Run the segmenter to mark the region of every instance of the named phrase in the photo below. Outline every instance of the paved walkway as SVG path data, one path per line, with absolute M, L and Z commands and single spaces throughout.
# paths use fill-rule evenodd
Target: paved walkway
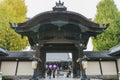
M 51 77 L 51 78 L 48 77 L 41 79 L 38 80 L 82 80 L 79 78 L 72 78 L 72 74 L 71 77 L 67 78 L 66 77 L 66 72 L 62 72 L 60 73 L 64 75 L 57 77 L 56 75 L 56 78 Z M 89 79 L 92 80 L 103 80 L 101 79 Z M 21 80 L 30 80 L 28 79 L 18 79 Z
M 45 79 L 39 79 L 42 80 L 79 80 L 81 79 L 69 78 L 50 78 L 52 79 L 47 78 Z
M 60 77 L 58 78 L 50 78 L 52 79 L 47 78 L 39 79 L 40 80 L 82 80 L 79 78 L 70 78 Z M 104 80 L 102 79 L 89 79 L 92 80 Z M 30 80 L 28 79 L 16 79 L 19 80 Z
M 50 78 L 42 79 L 38 79 L 41 80 L 82 80 L 79 78 L 64 78 L 60 77 L 62 78 L 54 78 L 48 79 Z M 92 80 L 103 80 L 101 79 L 89 79 Z
M 45 79 L 38 79 L 41 80 L 82 80 L 79 78 L 50 78 L 52 79 L 47 78 Z M 92 80 L 103 80 L 101 79 L 89 79 Z M 29 80 L 27 79 L 21 79 L 24 80 Z
M 79 78 L 50 78 L 52 79 L 47 78 L 45 79 L 38 79 L 41 80 L 82 80 Z M 101 79 L 89 79 L 92 80 L 103 80 Z M 18 79 L 21 80 L 30 80 L 28 79 Z

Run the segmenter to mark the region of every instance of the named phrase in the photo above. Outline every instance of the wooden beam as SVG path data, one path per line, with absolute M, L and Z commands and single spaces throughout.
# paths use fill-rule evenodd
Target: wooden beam
M 101 75 L 103 75 L 102 67 L 101 62 L 101 60 L 99 60 L 99 63 Z
M 1 70 L 1 65 L 2 61 L 0 61 L 0 72 Z
M 16 59 L 17 63 L 16 65 L 15 76 L 17 76 L 18 68 L 19 63 L 18 59 Z
M 118 62 L 119 61 L 115 60 L 116 70 L 118 75 L 119 70 L 118 66 Z

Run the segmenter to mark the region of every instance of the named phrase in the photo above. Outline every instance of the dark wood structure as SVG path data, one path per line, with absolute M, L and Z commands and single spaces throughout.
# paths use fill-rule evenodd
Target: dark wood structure
M 83 50 L 86 49 L 87 44 L 89 39 L 89 37 L 94 36 L 94 37 L 103 32 L 108 26 L 108 24 L 97 24 L 91 21 L 82 15 L 78 13 L 70 11 L 67 11 L 67 9 L 61 1 L 59 1 L 53 9 L 53 11 L 48 11 L 41 13 L 37 15 L 31 19 L 25 22 L 21 23 L 10 23 L 11 27 L 18 33 L 22 35 L 20 36 L 27 36 L 29 40 L 29 42 L 32 48 L 36 49 L 36 54 L 35 56 L 40 58 L 42 61 L 42 63 L 39 63 L 37 70 L 35 70 L 36 74 L 37 72 L 40 73 L 41 71 L 41 76 L 43 76 L 44 78 L 45 72 L 45 67 L 46 57 L 46 53 L 51 52 L 71 52 L 73 57 L 73 77 L 76 77 L 77 75 L 77 71 L 79 66 L 77 65 L 76 61 L 78 58 L 82 58 L 84 55 L 84 54 Z

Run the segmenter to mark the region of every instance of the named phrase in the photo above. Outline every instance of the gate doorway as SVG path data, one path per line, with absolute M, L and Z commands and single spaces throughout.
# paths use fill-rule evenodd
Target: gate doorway
M 52 71 L 52 73 L 54 69 L 57 71 L 56 72 L 55 77 L 58 77 L 56 78 L 60 77 L 72 77 L 73 76 L 72 73 L 73 72 L 72 69 L 72 58 L 71 53 L 46 53 L 46 77 L 49 77 L 48 74 L 50 68 Z M 53 77 L 53 73 L 52 74 L 51 77 Z M 70 73 L 69 76 L 68 75 L 68 73 Z

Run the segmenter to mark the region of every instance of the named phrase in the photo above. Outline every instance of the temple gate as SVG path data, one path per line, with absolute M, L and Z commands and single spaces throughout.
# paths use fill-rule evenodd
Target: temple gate
M 52 11 L 48 11 L 41 13 L 37 15 L 31 19 L 25 22 L 21 23 L 10 23 L 11 27 L 18 33 L 22 35 L 20 36 L 27 36 L 30 44 L 33 49 L 36 49 L 36 53 L 35 55 L 36 57 L 41 59 L 42 62 L 39 62 L 37 68 L 34 72 L 34 76 L 36 77 L 38 76 L 45 77 L 45 71 L 46 57 L 46 53 L 51 52 L 71 52 L 73 57 L 73 77 L 77 77 L 77 71 L 79 71 L 79 70 L 83 72 L 84 71 L 80 66 L 82 66 L 81 63 L 78 65 L 76 61 L 79 58 L 83 58 L 84 55 L 83 50 L 86 49 L 87 44 L 89 39 L 89 37 L 94 36 L 94 37 L 103 32 L 108 26 L 108 24 L 102 24 L 100 25 L 93 22 L 88 19 L 82 15 L 78 13 L 70 11 L 67 11 L 67 8 L 65 7 L 63 2 L 59 1 L 53 9 Z

